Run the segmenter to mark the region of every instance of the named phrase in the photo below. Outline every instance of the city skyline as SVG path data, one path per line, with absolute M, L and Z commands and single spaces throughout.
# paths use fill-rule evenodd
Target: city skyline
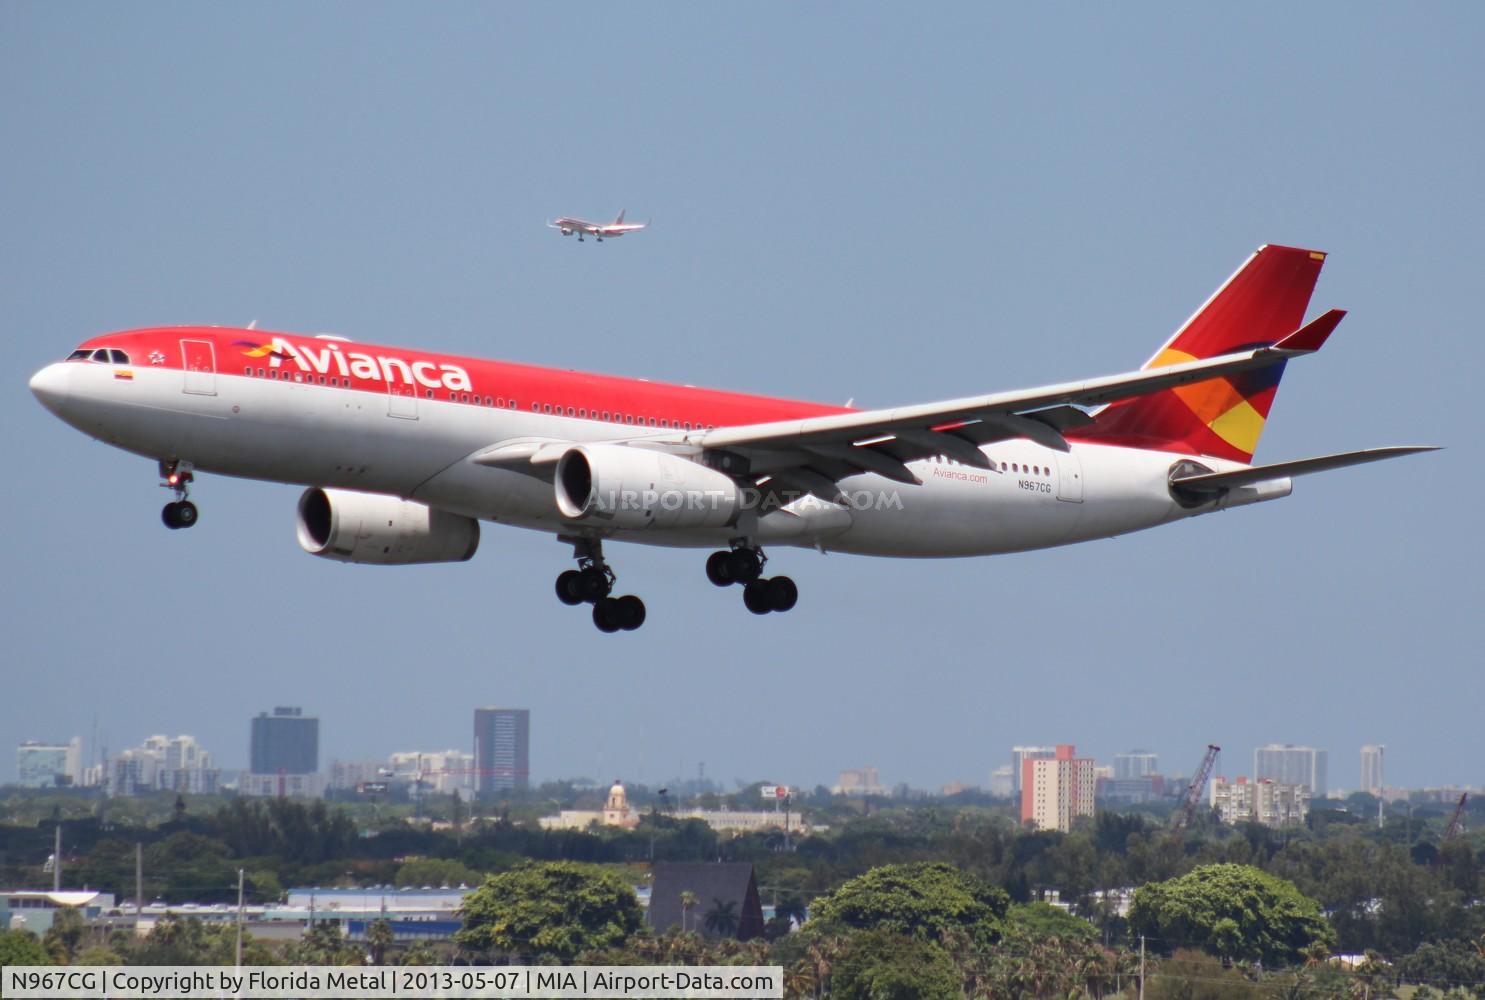
M 404 742 L 387 749 L 354 756 L 323 751 L 317 772 L 327 778 L 326 787 L 336 787 L 331 775 L 335 767 L 351 769 L 350 785 L 359 780 L 375 780 L 373 775 L 360 775 L 358 769 L 364 765 L 390 766 L 398 775 L 411 770 L 410 758 L 425 758 L 434 790 L 456 787 L 452 776 L 466 767 L 474 780 L 480 771 L 473 752 L 454 747 L 443 749 L 419 748 Z M 1086 755 L 1117 779 L 1142 777 L 1152 775 L 1189 779 L 1194 767 L 1162 766 L 1162 755 L 1157 751 L 1123 749 Z M 953 783 L 989 791 L 990 781 L 972 777 L 977 773 L 992 774 L 999 761 L 993 757 L 983 767 L 947 765 L 941 776 L 919 781 L 893 778 L 891 763 L 879 761 L 864 765 L 864 771 L 887 774 L 881 785 L 888 792 L 900 782 L 917 789 L 931 789 Z M 597 772 L 544 773 L 540 768 L 528 768 L 530 784 L 584 778 L 596 785 L 605 785 L 616 776 L 630 783 L 656 785 L 693 778 L 696 760 L 669 773 L 645 775 L 623 770 L 608 778 Z M 833 787 L 842 774 L 860 772 L 862 768 L 841 768 L 829 773 L 815 774 L 819 767 L 812 763 L 795 769 L 806 776 L 787 774 L 736 776 L 741 781 L 777 780 L 800 788 Z M 1223 763 L 1214 774 L 1232 781 L 1241 776 L 1259 780 L 1256 756 L 1264 751 L 1316 751 L 1328 761 L 1329 749 L 1292 744 L 1269 743 L 1252 748 L 1255 766 L 1251 772 Z M 1362 763 L 1355 782 L 1330 783 L 1329 792 L 1353 793 L 1373 790 L 1365 786 L 1368 752 L 1388 749 L 1374 744 L 1362 744 L 1357 747 Z M 1414 788 L 1485 787 L 1485 780 L 1446 781 L 1425 776 L 1423 780 L 1405 785 L 1387 781 L 1382 788 Z M 1003 751 L 1013 760 L 1032 759 L 1033 753 L 1047 759 L 1056 756 L 1057 745 L 1018 744 Z M 98 767 L 98 749 L 79 736 L 75 736 L 80 775 Z M 207 755 L 211 765 L 225 772 L 251 773 L 251 767 L 232 765 L 232 755 L 214 751 Z M 66 749 L 69 744 L 24 739 L 17 747 L 18 753 L 30 746 Z M 530 709 L 474 709 L 478 711 L 524 712 L 524 724 L 530 732 Z M 1021 792 L 1017 781 L 1009 794 L 1018 798 Z M 529 734 L 525 756 L 528 761 L 532 758 Z M 318 716 L 304 720 L 319 723 Z M 264 718 L 267 713 L 260 713 L 252 719 Z M 456 784 L 462 790 L 467 786 L 461 781 Z M 1328 765 L 1322 763 L 1321 770 L 1324 774 Z

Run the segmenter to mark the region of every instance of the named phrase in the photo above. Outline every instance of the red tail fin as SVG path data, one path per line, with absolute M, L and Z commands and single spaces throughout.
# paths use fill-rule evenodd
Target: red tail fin
M 1251 461 L 1283 373 L 1283 362 L 1233 377 L 1214 379 L 1112 404 L 1097 414 L 1093 425 L 1075 434 L 1080 439 L 1145 448 L 1216 456 L 1246 463 Z M 1270 245 L 1260 248 L 1143 367 L 1151 368 L 1274 344 L 1300 327 L 1326 254 L 1318 251 Z

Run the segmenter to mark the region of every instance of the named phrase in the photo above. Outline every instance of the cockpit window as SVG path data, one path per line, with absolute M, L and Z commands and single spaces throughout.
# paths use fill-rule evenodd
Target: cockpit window
M 131 363 L 127 352 L 117 349 L 102 348 L 92 349 L 81 348 L 73 351 L 66 360 L 88 360 L 96 363 L 120 365 L 127 365 Z

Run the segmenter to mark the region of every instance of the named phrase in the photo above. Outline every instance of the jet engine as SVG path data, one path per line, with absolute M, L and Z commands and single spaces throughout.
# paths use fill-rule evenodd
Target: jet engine
M 395 565 L 465 561 L 473 556 L 479 543 L 479 523 L 470 518 L 390 496 L 335 489 L 310 488 L 300 496 L 297 511 L 297 536 L 300 546 L 310 554 L 343 562 Z
M 554 483 L 556 504 L 562 516 L 574 520 L 590 520 L 619 529 L 676 529 L 722 527 L 734 523 L 743 506 L 743 492 L 730 477 L 691 460 L 659 451 L 634 446 L 597 444 L 575 446 L 563 454 L 558 463 Z

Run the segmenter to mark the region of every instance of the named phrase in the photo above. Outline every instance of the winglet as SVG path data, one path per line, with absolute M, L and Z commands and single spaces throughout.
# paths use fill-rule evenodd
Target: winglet
M 1313 321 L 1283 339 L 1273 346 L 1275 350 L 1302 352 L 1314 352 L 1320 349 L 1346 314 L 1346 310 L 1332 309 Z

